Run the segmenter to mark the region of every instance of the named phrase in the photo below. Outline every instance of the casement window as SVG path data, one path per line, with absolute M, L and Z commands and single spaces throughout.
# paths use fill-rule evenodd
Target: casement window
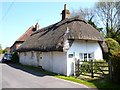
M 93 53 L 79 53 L 79 57 L 80 61 L 89 61 L 93 59 L 94 58 Z
M 79 55 L 79 59 L 82 61 L 84 61 L 83 57 L 83 53 L 80 53 Z
M 73 54 L 68 54 L 69 59 L 70 58 L 73 58 Z

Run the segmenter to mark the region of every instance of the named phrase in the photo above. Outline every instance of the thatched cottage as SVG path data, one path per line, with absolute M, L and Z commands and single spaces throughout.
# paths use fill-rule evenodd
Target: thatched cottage
M 20 63 L 30 65 L 37 66 L 41 66 L 43 69 L 57 73 L 63 74 L 68 76 L 73 74 L 74 72 L 74 59 L 87 60 L 95 59 L 100 60 L 98 59 L 103 59 L 103 55 L 102 51 L 104 51 L 104 39 L 96 29 L 94 28 L 83 19 L 80 17 L 69 18 L 70 14 L 69 10 L 66 9 L 66 5 L 64 5 L 64 9 L 62 12 L 62 20 L 56 23 L 41 29 L 35 32 L 22 44 L 18 50 L 20 59 Z

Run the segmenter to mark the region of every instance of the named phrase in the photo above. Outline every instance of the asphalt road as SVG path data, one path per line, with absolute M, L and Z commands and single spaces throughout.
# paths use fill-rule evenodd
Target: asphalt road
M 4 64 L 0 64 L 1 67 L 2 65 L 2 88 L 88 88 L 87 86 L 80 84 L 69 81 L 64 80 L 56 78 L 55 77 L 46 75 L 40 74 L 31 73 L 31 71 L 23 70 L 19 68 L 21 67 L 17 68 L 11 65 Z
M 0 90 L 2 87 L 2 66 L 0 64 Z M 0 54 L 0 63 L 2 59 L 3 58 L 3 54 Z
M 0 63 L 2 59 L 3 58 L 3 54 L 0 54 Z

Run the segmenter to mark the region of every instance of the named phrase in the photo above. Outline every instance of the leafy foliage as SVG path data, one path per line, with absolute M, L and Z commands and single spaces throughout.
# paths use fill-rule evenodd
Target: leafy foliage
M 93 17 L 91 17 L 88 21 L 89 25 L 90 24 L 99 31 L 102 31 L 103 28 L 98 28 L 96 24 L 95 26 L 95 24 L 92 20 Z
M 19 57 L 17 52 L 14 52 L 12 56 L 12 59 L 11 59 L 13 63 L 18 63 L 19 61 Z
M 117 27 L 119 26 L 118 23 L 119 22 L 118 17 L 118 11 L 117 6 L 118 8 L 118 2 L 112 1 L 114 2 L 97 2 L 95 6 L 96 9 L 96 13 L 101 20 L 103 24 L 104 25 L 106 30 L 105 31 L 104 33 L 106 33 L 106 37 L 108 38 L 112 38 L 116 40 L 120 43 L 120 37 L 119 39 L 120 35 L 120 29 Z
M 1 51 L 3 52 L 1 53 L 4 53 L 8 51 L 5 49 Z
M 118 42 L 115 40 L 111 38 L 107 38 L 106 41 L 106 43 L 108 47 L 108 52 L 109 56 L 114 55 L 114 53 L 119 51 L 120 50 L 120 46 Z
M 80 67 L 80 74 L 89 74 L 93 72 L 94 74 L 99 73 L 104 74 L 104 73 L 108 73 L 108 71 L 104 71 L 104 70 L 108 70 L 108 62 L 107 64 L 105 60 L 95 60 L 92 62 L 93 61 L 89 61 L 81 62 Z M 101 74 L 99 74 L 99 75 L 100 75 Z
M 120 83 L 119 80 L 120 82 L 120 75 L 119 77 L 120 73 L 120 65 L 119 67 L 120 63 L 120 51 L 115 53 L 114 54 L 111 58 L 110 61 L 111 59 L 113 69 L 113 73 L 112 71 L 113 77 L 112 78 L 114 82 L 119 83 Z
M 83 73 L 90 73 L 90 71 L 91 67 L 89 62 L 83 62 L 80 66 L 80 72 Z

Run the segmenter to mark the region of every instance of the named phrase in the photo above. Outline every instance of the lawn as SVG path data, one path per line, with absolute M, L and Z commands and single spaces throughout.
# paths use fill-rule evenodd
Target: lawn
M 82 76 L 78 77 L 70 76 L 68 77 L 63 75 L 59 75 L 48 71 L 44 70 L 40 67 L 26 66 L 27 65 L 16 64 L 19 65 L 27 69 L 29 69 L 39 73 L 39 72 L 44 74 L 47 75 L 54 76 L 54 77 L 66 80 L 71 81 L 78 83 L 83 84 L 91 88 L 96 88 L 101 89 L 102 88 L 107 89 L 107 88 L 111 89 L 115 89 L 115 90 L 120 88 L 120 85 L 118 85 L 110 81 L 108 77 L 104 78 L 105 79 L 101 78 L 96 78 L 98 79 L 94 78 L 93 79 L 89 78 L 85 78 Z

